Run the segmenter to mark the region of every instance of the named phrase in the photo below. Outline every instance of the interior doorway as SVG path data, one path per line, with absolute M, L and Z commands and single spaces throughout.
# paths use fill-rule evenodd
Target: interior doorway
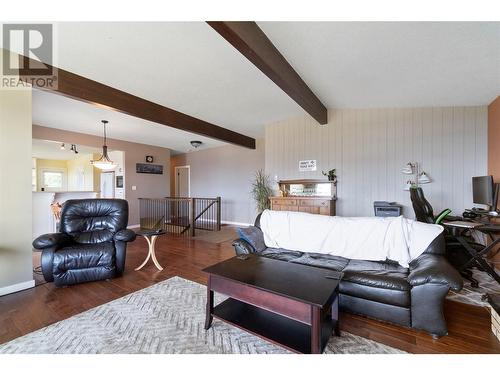
M 100 197 L 103 198 L 114 198 L 115 196 L 115 189 L 114 184 L 115 176 L 115 172 L 104 172 L 100 174 Z
M 175 167 L 175 197 L 190 197 L 190 166 L 189 165 L 185 166 L 181 166 Z

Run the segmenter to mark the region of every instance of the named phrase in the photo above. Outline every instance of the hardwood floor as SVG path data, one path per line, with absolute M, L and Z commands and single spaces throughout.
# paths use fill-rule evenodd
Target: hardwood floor
M 139 238 L 129 246 L 127 254 L 126 271 L 123 277 L 110 280 L 77 285 L 64 288 L 57 288 L 51 283 L 44 284 L 28 290 L 0 297 L 0 344 L 58 321 L 174 276 L 178 276 L 201 283 L 206 283 L 206 277 L 200 269 L 228 258 L 234 255 L 230 240 L 219 244 L 186 238 L 161 236 L 157 242 L 157 257 L 164 270 L 159 272 L 151 262 L 140 271 L 133 271 L 146 257 L 147 247 L 144 238 Z M 449 327 L 449 335 L 438 340 L 433 340 L 429 334 L 349 314 L 341 314 L 341 329 L 412 353 L 500 353 L 500 344 L 491 332 L 489 311 L 484 308 L 448 301 L 445 306 L 445 313 Z

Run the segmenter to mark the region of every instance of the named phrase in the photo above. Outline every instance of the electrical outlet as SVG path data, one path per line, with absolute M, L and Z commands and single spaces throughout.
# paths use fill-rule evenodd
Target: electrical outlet
M 133 185 L 132 186 L 131 188 L 133 191 L 137 190 L 137 186 Z

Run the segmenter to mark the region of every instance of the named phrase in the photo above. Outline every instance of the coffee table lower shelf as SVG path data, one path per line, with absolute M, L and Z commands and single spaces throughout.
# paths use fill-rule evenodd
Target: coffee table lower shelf
M 307 324 L 300 322 L 231 298 L 228 299 L 214 307 L 212 316 L 273 343 L 284 347 L 294 352 L 303 353 L 311 353 L 311 326 Z M 322 343 L 321 347 L 324 348 L 331 335 L 333 325 L 326 322 L 322 327 Z

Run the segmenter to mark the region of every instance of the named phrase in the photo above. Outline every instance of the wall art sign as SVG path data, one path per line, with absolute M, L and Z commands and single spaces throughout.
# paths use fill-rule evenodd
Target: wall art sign
M 151 164 L 136 163 L 136 173 L 158 174 L 163 174 L 163 165 Z
M 302 160 L 300 161 L 299 162 L 299 170 L 300 172 L 311 171 L 316 171 L 317 167 L 317 163 L 316 160 Z

